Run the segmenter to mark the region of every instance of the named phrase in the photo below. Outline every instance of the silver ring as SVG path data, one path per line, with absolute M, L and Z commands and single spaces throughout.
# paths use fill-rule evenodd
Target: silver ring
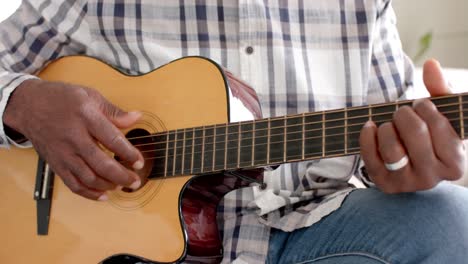
M 398 161 L 394 163 L 384 163 L 385 167 L 390 171 L 396 171 L 404 167 L 408 164 L 409 160 L 409 159 L 407 155 L 406 155 Z

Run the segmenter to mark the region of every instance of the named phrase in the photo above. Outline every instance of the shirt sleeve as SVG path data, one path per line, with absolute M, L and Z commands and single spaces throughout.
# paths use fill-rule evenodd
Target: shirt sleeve
M 376 25 L 373 30 L 372 41 L 372 45 L 367 100 L 367 104 L 373 104 L 408 99 L 408 95 L 413 84 L 413 75 L 414 67 L 411 61 L 403 51 L 396 24 L 396 16 L 391 4 L 391 0 L 383 0 L 380 9 L 377 13 Z M 363 182 L 366 186 L 373 186 L 366 172 L 365 165 L 361 160 L 360 165 L 355 173 Z
M 24 0 L 16 12 L 0 24 L 0 115 L 2 119 L 0 123 L 0 147 L 7 148 L 12 144 L 22 147 L 26 147 L 32 145 L 27 141 L 21 144 L 16 143 L 6 135 L 3 121 L 3 114 L 10 96 L 21 83 L 26 80 L 36 78 L 34 75 L 50 62 L 62 56 L 86 53 L 86 46 L 76 37 L 84 34 L 87 29 L 84 19 L 87 9 L 86 1 L 30 1 Z

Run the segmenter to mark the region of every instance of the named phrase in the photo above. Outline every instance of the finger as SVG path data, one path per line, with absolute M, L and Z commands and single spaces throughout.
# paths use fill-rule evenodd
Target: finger
M 427 124 L 415 113 L 413 109 L 407 106 L 403 106 L 399 110 L 395 112 L 393 120 L 398 133 L 403 144 L 409 155 L 408 155 L 414 168 L 421 173 L 425 173 L 434 168 L 430 165 L 436 164 L 437 160 L 434 153 L 431 138 Z
M 387 122 L 379 126 L 378 131 L 378 141 L 379 151 L 380 155 L 385 163 L 394 163 L 399 161 L 406 156 L 406 151 L 404 147 L 401 142 L 395 127 L 392 122 Z
M 438 96 L 445 95 L 451 93 L 449 84 L 445 78 L 441 68 L 440 63 L 436 60 L 432 59 L 427 61 L 424 65 L 423 72 L 423 77 L 424 83 L 429 93 L 433 96 Z
M 133 112 L 129 112 L 122 115 L 116 116 L 110 118 L 111 122 L 119 128 L 123 129 L 124 128 L 128 128 L 135 124 L 141 117 L 142 115 L 141 113 L 136 111 L 131 111 Z
M 80 181 L 82 183 L 87 187 L 99 191 L 105 191 L 114 189 L 118 186 L 96 175 L 82 159 L 81 157 L 77 157 L 72 159 L 69 159 L 68 164 L 69 162 L 69 168 L 72 174 L 76 176 Z
M 138 188 L 141 183 L 139 176 L 134 172 L 127 169 L 117 161 L 109 156 L 101 149 L 90 139 L 82 139 L 81 146 L 87 146 L 80 149 L 80 156 L 91 168 L 96 174 L 110 182 L 117 185 L 128 187 L 134 189 Z
M 144 166 L 144 161 L 143 157 L 139 151 L 127 140 L 120 130 L 116 127 L 101 113 L 97 111 L 90 110 L 85 112 L 85 117 L 88 124 L 88 128 L 91 135 L 95 138 L 109 150 L 113 152 L 123 160 L 131 164 L 134 169 L 140 169 Z
M 465 153 L 462 140 L 459 137 L 446 117 L 439 112 L 434 104 L 428 99 L 415 100 L 413 104 L 413 109 L 418 115 L 428 126 L 436 157 L 441 161 L 443 166 L 445 167 L 442 175 L 447 176 L 449 180 L 457 179 L 462 176 L 465 168 Z
M 101 104 L 101 109 L 103 114 L 115 125 L 120 128 L 127 128 L 133 125 L 137 121 L 141 118 L 142 114 L 137 111 L 127 112 L 122 110 L 110 102 L 100 94 L 96 93 L 95 95 Z
M 364 126 L 361 131 L 360 136 L 360 141 L 361 157 L 365 164 L 367 170 L 371 179 L 376 185 L 381 186 L 385 183 L 384 179 L 388 173 L 385 167 L 382 159 L 378 150 L 377 127 L 372 121 L 368 121 Z
M 107 195 L 104 192 L 95 190 L 92 189 L 87 187 L 78 180 L 75 175 L 68 171 L 64 171 L 59 174 L 61 177 L 65 185 L 74 193 L 89 199 L 93 200 L 97 200 L 104 201 L 108 199 Z

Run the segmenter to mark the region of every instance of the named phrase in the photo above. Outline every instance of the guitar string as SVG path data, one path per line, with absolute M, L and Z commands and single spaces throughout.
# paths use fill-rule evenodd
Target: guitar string
M 175 139 L 173 140 L 165 140 L 158 142 L 153 143 L 137 144 L 133 145 L 136 147 L 149 147 L 158 146 L 150 150 L 146 150 L 141 152 L 151 152 L 156 151 L 165 150 L 167 144 L 180 143 L 184 141 L 183 139 Z M 296 125 L 286 126 L 286 128 L 290 128 L 294 127 L 301 128 L 301 130 L 288 132 L 287 131 L 286 136 L 296 135 L 304 133 L 322 132 L 323 130 L 321 127 L 316 129 L 310 129 L 302 130 L 302 126 L 306 126 L 310 124 L 298 124 Z M 349 129 L 355 127 L 361 128 L 368 120 L 362 123 L 349 124 L 346 126 L 340 126 L 326 127 L 325 129 L 327 130 L 344 129 L 345 127 Z M 237 139 L 227 140 L 228 144 L 232 142 L 238 143 L 239 132 L 234 132 L 227 135 L 233 135 Z M 212 139 L 220 137 L 226 138 L 226 134 L 217 134 L 216 136 L 214 135 L 205 136 L 205 141 L 208 137 L 208 139 Z M 269 129 L 260 129 L 258 130 L 241 131 L 241 134 L 246 133 L 251 133 L 254 131 L 258 134 L 259 131 L 265 131 Z M 185 140 L 186 142 L 190 142 L 193 140 L 199 140 L 203 137 L 186 137 Z M 285 133 L 278 133 L 274 134 L 270 134 L 270 138 L 276 136 L 285 136 Z M 377 122 L 382 123 L 392 121 L 392 119 L 384 119 L 380 120 L 377 120 Z M 241 137 L 240 141 L 245 140 L 251 140 L 255 137 Z M 285 126 L 280 126 L 278 127 L 270 128 L 270 131 L 274 129 L 279 129 L 284 130 Z M 337 136 L 343 135 L 345 134 L 327 134 L 326 137 Z M 261 136 L 256 136 L 255 139 L 263 139 L 268 137 L 268 135 Z M 223 139 L 215 142 L 218 144 L 224 143 L 227 141 Z M 450 121 L 457 121 L 461 119 L 459 117 L 452 119 L 447 119 Z M 457 113 L 455 110 L 451 112 L 447 112 L 446 114 Z M 197 147 L 203 145 L 201 144 L 195 144 L 192 146 Z M 363 116 L 360 118 L 368 118 L 368 116 Z M 316 137 L 321 139 L 322 135 Z M 192 145 L 193 144 L 188 144 L 187 147 Z M 162 149 L 161 147 L 157 145 L 163 145 Z M 466 120 L 468 117 L 463 119 Z
M 152 173 L 148 176 L 165 177 L 174 177 L 193 174 L 207 173 L 218 172 L 226 170 L 248 169 L 274 165 L 281 164 L 285 163 L 282 156 L 274 161 L 261 160 L 257 160 L 265 163 L 254 164 L 254 166 L 251 166 L 251 160 L 247 161 L 241 161 L 240 164 L 246 163 L 246 166 L 238 166 L 239 162 L 234 162 L 216 166 L 204 167 L 194 167 L 190 170 L 186 170 L 182 171 L 181 169 L 176 170 L 178 173 L 171 175 L 164 176 L 164 172 L 158 172 Z M 323 158 L 336 157 L 347 155 L 354 155 L 359 154 L 360 147 L 352 147 L 354 148 L 341 149 L 337 149 L 329 151 L 329 155 L 327 152 L 325 157 L 322 151 L 316 152 L 307 153 L 307 156 L 303 156 L 300 154 L 291 156 L 293 157 L 288 156 L 288 162 L 295 162 L 313 159 L 319 159 Z M 343 141 L 334 141 L 337 143 L 334 145 L 343 143 Z M 352 143 L 358 141 L 355 139 L 350 139 Z M 169 157 L 174 158 L 174 154 Z M 175 159 L 181 155 L 176 155 Z M 456 129 L 459 127 L 455 127 Z M 343 150 L 347 150 L 346 152 Z M 199 161 L 201 162 L 201 158 Z
M 331 119 L 329 120 L 288 125 L 284 126 L 285 125 L 270 128 L 270 130 L 275 129 L 280 129 L 297 127 L 305 125 L 320 125 L 320 128 L 314 130 L 317 131 L 322 131 L 321 125 L 324 123 L 329 123 L 341 121 L 345 121 L 349 122 L 350 120 L 364 118 L 369 118 L 369 115 L 355 116 L 357 117 Z M 196 128 L 189 128 L 183 129 L 174 130 L 146 136 L 135 137 L 127 138 L 131 141 L 138 139 L 149 138 L 153 139 L 159 137 L 165 137 L 173 135 L 175 136 L 179 133 L 190 133 L 194 134 Z M 213 126 L 208 129 L 214 129 L 212 130 L 219 128 L 227 130 L 231 127 L 235 128 L 236 131 L 229 133 L 228 131 L 228 135 L 239 135 L 238 128 L 239 125 L 248 124 L 246 123 L 230 123 L 217 126 Z M 182 140 L 175 139 L 173 140 L 165 140 L 158 142 L 147 143 L 139 144 L 134 144 L 135 147 L 151 145 L 164 144 L 178 142 Z M 264 122 L 279 121 L 284 122 L 284 117 L 279 119 L 271 120 L 267 119 L 263 120 L 256 120 L 254 124 L 258 124 Z M 386 115 L 393 114 L 393 112 L 386 112 L 373 114 L 370 116 L 374 119 Z M 241 135 L 243 133 L 259 132 L 268 130 L 268 128 L 260 128 L 262 129 L 257 129 L 241 131 Z M 328 127 L 325 129 L 330 129 L 355 126 L 361 124 L 360 122 L 355 124 L 350 124 L 347 126 L 338 126 Z M 447 111 L 442 114 L 450 114 L 457 113 L 461 114 L 460 109 L 451 111 Z M 186 140 L 199 139 L 204 138 L 201 136 L 193 138 L 195 137 L 186 138 Z M 447 104 L 449 105 L 438 106 L 443 107 L 457 106 L 457 104 Z M 221 133 L 216 135 L 218 137 L 227 135 L 225 133 Z M 199 127 L 199 129 L 206 129 L 206 127 Z M 205 136 L 206 137 L 213 137 L 213 135 Z M 311 133 L 312 130 L 306 131 Z M 299 118 L 303 118 L 300 114 Z M 252 123 L 247 125 L 253 125 L 253 121 Z M 198 131 L 202 132 L 202 130 L 198 130 Z M 309 116 L 304 116 L 305 118 Z M 381 120 L 376 120 L 379 122 Z
M 209 149 L 205 151 L 196 151 L 188 153 L 188 155 L 202 154 L 210 153 L 222 150 L 230 151 L 228 150 L 240 150 L 236 143 L 236 146 L 234 146 L 217 150 L 215 148 Z M 307 145 L 310 148 L 317 147 L 321 147 L 322 145 L 321 141 L 323 137 L 321 136 L 317 136 L 315 137 L 304 137 L 304 141 L 310 140 L 319 139 L 320 143 L 317 144 Z M 326 138 L 331 137 L 337 137 L 344 138 L 344 135 L 353 135 L 360 134 L 360 131 L 355 131 L 346 134 L 342 133 L 327 135 Z M 268 145 L 268 143 L 259 143 L 257 144 L 246 144 L 241 146 L 241 148 L 250 148 L 253 146 L 258 147 Z M 326 141 L 325 146 L 330 147 L 336 145 L 342 145 L 343 141 L 335 140 L 328 143 Z M 148 157 L 144 160 L 148 160 L 165 158 L 166 154 L 162 156 L 158 156 Z M 297 139 L 286 140 L 288 143 L 293 142 L 298 142 L 303 141 L 302 137 Z M 142 151 L 142 153 L 151 153 L 163 150 L 161 149 L 155 150 Z M 270 145 L 279 144 L 283 144 L 285 141 L 275 141 L 270 143 Z M 348 140 L 351 140 L 351 144 L 355 138 L 349 137 Z M 176 148 L 171 147 L 169 151 L 173 152 Z M 172 159 L 175 156 L 173 154 L 167 156 Z M 176 157 L 183 155 L 176 152 Z M 209 143 L 204 146 L 211 145 L 216 145 L 213 143 Z M 197 147 L 201 147 L 201 143 L 195 146 Z M 455 126 L 454 129 L 459 129 L 459 126 Z M 224 141 L 219 143 L 224 145 Z M 177 147 L 177 149 L 182 149 L 182 147 Z M 346 149 L 337 149 L 344 151 Z M 189 147 L 192 148 L 191 144 Z
M 308 124 L 320 124 L 329 122 L 333 122 L 346 120 L 350 120 L 369 116 L 368 110 L 377 109 L 381 107 L 402 107 L 413 101 L 402 101 L 391 105 L 376 105 L 364 106 L 334 110 L 330 110 L 319 112 L 300 114 L 278 117 L 274 117 L 262 119 L 255 120 L 256 123 L 268 122 L 277 121 L 284 121 L 285 119 L 289 119 L 307 117 L 320 117 L 322 120 L 310 123 Z M 235 127 L 244 124 L 249 124 L 249 122 L 253 123 L 253 119 L 252 121 L 237 122 L 233 123 L 218 124 L 216 125 L 204 126 L 166 131 L 149 135 L 128 138 L 129 140 L 138 139 L 150 138 L 169 135 L 179 132 L 204 129 L 208 127 L 213 128 L 224 128 Z M 322 117 L 327 114 L 338 114 L 347 112 L 349 113 L 353 111 L 361 111 L 363 110 L 367 111 L 365 115 L 345 118 L 341 118 L 331 119 L 323 121 Z M 445 107 L 456 106 L 459 113 L 462 114 L 462 110 L 460 108 L 460 103 L 458 102 L 439 105 L 436 107 L 440 108 Z M 396 111 L 393 110 L 389 112 L 375 113 L 372 114 L 373 117 L 378 116 L 392 114 Z M 447 98 L 433 98 L 433 100 L 438 100 L 445 99 Z M 461 103 L 468 108 L 468 102 Z M 449 99 L 456 98 L 454 97 Z
M 347 112 L 362 110 L 376 109 L 386 107 L 397 107 L 397 108 L 411 105 L 416 99 L 414 100 L 407 100 L 388 103 L 353 107 L 349 108 L 327 110 L 318 112 L 310 113 L 289 115 L 281 117 L 274 117 L 254 120 L 258 123 L 262 122 L 279 121 L 284 121 L 284 119 L 290 119 L 303 116 L 307 117 L 318 116 L 322 116 L 326 114 L 342 113 Z M 437 105 L 435 106 L 439 108 L 447 106 L 458 106 L 457 110 L 461 115 L 463 111 L 459 108 L 460 104 L 460 98 L 468 95 L 468 93 L 461 93 L 463 94 L 449 95 L 443 96 L 435 98 L 428 98 L 434 103 L 437 101 L 448 99 L 457 99 L 457 101 L 453 103 Z M 180 130 L 203 129 L 211 126 L 202 126 L 198 127 L 172 130 L 150 135 L 141 136 L 129 138 L 129 139 L 133 139 L 148 138 L 152 137 L 168 135 L 168 134 L 175 133 Z M 220 127 L 224 127 L 237 126 L 250 121 L 243 121 L 245 122 L 240 122 L 221 124 L 216 124 Z M 375 116 L 388 114 L 392 114 L 394 110 L 393 111 L 374 114 L 371 115 Z M 335 119 L 325 120 L 325 122 L 329 122 L 345 120 L 346 119 L 340 118 L 342 119 Z M 463 101 L 461 104 L 468 107 L 468 101 Z M 363 116 L 356 116 L 358 117 L 346 118 L 347 120 L 361 117 Z M 316 122 L 322 124 L 323 120 Z M 215 125 L 211 125 L 212 127 L 217 126 Z
M 336 154 L 345 154 L 350 153 L 351 155 L 353 151 L 359 150 L 359 146 L 354 148 L 340 148 L 331 150 L 331 155 Z M 315 152 L 307 153 L 307 157 L 316 157 L 318 158 L 323 157 L 323 151 L 318 151 L 320 152 Z M 341 146 L 344 141 L 342 140 L 337 140 L 330 144 L 325 144 L 328 146 L 339 145 Z M 178 154 L 174 155 L 168 155 L 168 158 L 175 159 L 178 157 L 182 157 L 182 155 Z M 225 167 L 239 164 L 236 162 L 234 163 L 226 163 Z M 300 160 L 302 160 L 302 155 L 294 155 L 291 157 L 296 157 Z M 157 157 L 149 157 L 144 160 L 153 160 L 159 158 Z M 355 138 L 351 138 L 350 141 L 356 143 L 358 140 Z M 313 146 L 321 146 L 321 144 L 309 145 L 310 148 L 313 148 Z M 202 169 L 201 167 L 194 167 L 191 171 L 195 170 Z M 214 152 L 216 150 L 209 150 L 203 154 Z M 209 167 L 204 167 L 212 170 L 211 166 Z M 256 167 L 263 165 L 255 164 Z M 453 128 L 457 129 L 460 128 L 456 126 Z M 232 169 L 240 168 L 235 166 Z M 292 158 L 288 156 L 289 161 Z M 208 157 L 212 157 L 211 153 Z M 282 141 L 277 143 L 283 143 Z M 196 152 L 198 154 L 202 152 Z M 165 157 L 159 157 L 160 158 L 166 158 Z M 230 148 L 233 149 L 238 149 L 236 148 Z M 268 164 L 262 164 L 265 165 L 270 165 Z M 359 132 L 355 132 L 355 134 Z M 201 162 L 201 158 L 199 161 Z M 252 156 L 252 154 L 249 155 Z M 262 144 L 257 144 L 260 145 Z M 200 157 L 203 158 L 205 157 Z M 281 159 L 282 161 L 282 156 Z M 282 163 L 284 162 L 279 162 Z M 223 165 L 224 167 L 224 162 Z
M 315 157 L 320 158 L 323 154 L 322 150 L 321 152 L 313 153 L 308 153 L 308 157 L 305 159 L 312 159 L 310 158 L 314 156 L 309 156 L 311 155 L 318 154 L 320 155 Z M 454 103 L 456 104 L 451 104 L 439 105 L 436 107 L 440 108 L 446 106 L 456 106 L 460 107 L 460 103 Z M 347 151 L 348 153 L 353 154 L 352 152 L 357 151 L 359 151 L 359 147 L 355 148 L 348 148 Z M 235 162 L 237 163 L 231 163 L 223 164 L 223 169 L 219 169 L 219 171 L 226 169 L 228 165 L 231 166 L 229 165 L 239 164 L 239 162 Z M 255 167 L 260 167 L 266 165 L 270 165 L 273 163 L 268 163 L 270 164 L 255 164 Z M 302 159 L 303 155 L 296 155 L 292 157 L 298 157 L 298 161 Z M 462 111 L 460 108 L 459 111 L 453 111 L 450 113 L 454 113 L 456 112 L 460 114 L 458 115 L 462 115 Z M 458 117 L 454 119 L 449 119 L 449 121 L 457 121 L 461 119 L 462 118 Z M 367 115 L 363 116 L 355 117 L 349 119 L 354 119 L 366 117 L 370 117 Z M 151 176 L 164 176 L 162 175 L 157 175 L 161 172 L 157 172 L 150 175 Z M 182 156 L 181 154 L 177 155 L 177 151 L 175 157 L 172 155 L 169 157 L 177 159 L 178 156 Z M 200 169 L 202 172 L 204 168 L 194 168 L 192 167 L 191 171 Z M 460 129 L 460 127 L 458 123 L 453 127 L 456 129 Z M 393 111 L 389 113 L 379 113 L 379 115 L 384 115 L 393 113 Z M 297 117 L 307 117 L 307 115 L 303 114 L 301 115 L 297 115 Z M 283 117 L 281 118 L 276 118 L 276 120 L 283 120 L 288 117 Z M 378 122 L 384 122 L 389 121 L 391 120 L 378 120 Z M 325 124 L 327 122 L 332 122 L 336 120 L 325 120 Z M 208 168 L 208 171 L 212 171 L 213 169 L 216 166 L 213 166 L 213 168 Z M 153 137 L 157 135 L 150 135 L 148 136 L 143 136 L 146 137 Z M 228 128 L 230 124 L 226 124 L 226 132 Z M 171 131 L 167 131 L 169 132 L 166 132 L 166 135 L 170 135 Z M 239 167 L 235 166 L 231 169 L 239 169 Z M 336 152 L 340 151 L 343 151 L 343 149 L 339 150 L 332 150 Z M 213 143 L 210 143 L 213 145 L 213 149 L 211 152 L 215 151 Z M 270 121 L 275 119 L 268 119 L 264 121 Z M 171 133 L 176 133 L 179 131 L 177 130 L 176 130 Z M 316 122 L 317 123 L 323 123 L 323 119 L 322 121 Z M 376 117 L 376 114 L 373 114 L 372 117 Z M 467 118 L 463 118 L 463 121 L 466 121 Z M 261 122 L 263 120 L 257 120 L 257 122 Z M 174 142 L 178 142 L 177 137 Z M 181 173 L 185 173 L 187 171 L 181 171 Z M 358 109 L 349 109 L 352 111 Z M 298 126 L 303 126 L 303 124 L 299 124 Z M 465 104 L 463 101 L 463 106 L 464 108 Z M 344 141 L 340 141 L 340 145 Z M 324 115 L 324 112 L 319 114 Z M 248 132 L 246 131 L 241 131 L 241 133 L 244 132 Z M 171 175 L 174 176 L 178 176 L 177 174 L 175 175 Z M 402 105 L 405 102 L 401 102 Z M 364 123 L 363 124 L 358 124 L 362 126 Z M 354 133 L 359 133 L 357 132 L 351 132 Z M 357 123 L 353 125 L 358 125 Z M 280 163 L 284 163 L 282 162 L 277 162 Z M 281 127 L 277 127 L 275 128 L 279 128 Z M 184 128 L 184 132 L 186 131 Z M 279 142 L 277 143 L 281 143 L 283 142 Z M 225 154 L 227 155 L 227 151 Z M 346 111 L 346 110 L 347 109 L 343 110 Z M 196 128 L 192 129 L 195 130 L 195 129 Z M 283 135 L 283 134 L 284 133 L 280 134 Z M 290 159 L 290 157 L 287 158 Z M 375 106 L 374 109 L 376 108 Z M 448 113 L 443 113 L 446 114 Z M 237 148 L 232 148 L 235 149 Z
M 163 140 L 159 142 L 152 143 L 138 144 L 133 145 L 137 147 L 149 146 L 164 145 L 164 146 L 168 143 L 176 143 L 183 142 L 184 139 L 176 139 L 172 140 Z M 338 129 L 343 128 L 352 128 L 357 126 L 362 127 L 366 122 L 360 123 L 349 124 L 346 126 L 338 126 L 326 127 L 326 130 Z M 286 136 L 297 134 L 301 134 L 304 132 L 315 132 L 322 131 L 322 128 L 315 129 L 310 129 L 302 131 L 295 131 L 287 132 Z M 245 131 L 241 131 L 241 134 L 245 134 L 254 132 L 258 133 L 269 129 L 266 129 L 251 130 Z M 205 139 L 217 138 L 226 136 L 226 134 L 218 134 L 214 135 L 205 136 Z M 297 127 L 300 129 L 304 126 L 310 125 L 307 122 L 303 125 L 301 124 L 286 126 L 286 128 L 290 128 Z M 236 137 L 236 139 L 228 140 L 228 142 L 237 142 L 239 133 L 237 132 L 233 132 L 228 134 Z M 196 138 L 186 136 L 185 141 L 188 142 L 194 140 L 199 140 L 203 137 L 194 137 Z M 391 119 L 384 119 L 380 120 L 373 120 L 380 123 L 391 121 Z M 284 130 L 285 126 L 277 126 L 269 130 L 278 129 Z M 275 136 L 284 136 L 284 133 L 280 133 L 276 134 L 270 134 L 270 137 Z M 242 137 L 241 140 L 249 140 L 253 139 L 253 137 Z M 450 121 L 458 121 L 462 118 L 457 117 L 454 119 L 447 119 Z M 254 137 L 257 139 L 265 138 L 268 135 Z M 225 142 L 224 138 L 222 141 L 217 140 L 217 143 Z M 453 111 L 452 112 L 448 112 L 445 114 L 457 113 Z M 331 134 L 325 136 L 333 136 L 337 134 Z M 364 117 L 364 116 L 360 118 L 368 118 L 368 116 Z M 463 118 L 464 121 L 468 118 Z M 165 150 L 165 147 L 161 148 Z M 366 119 L 366 121 L 370 119 Z

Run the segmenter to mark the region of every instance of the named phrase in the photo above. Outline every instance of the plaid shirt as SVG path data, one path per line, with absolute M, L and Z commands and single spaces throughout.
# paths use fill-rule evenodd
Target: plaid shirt
M 394 100 L 403 96 L 412 80 L 412 66 L 402 50 L 395 24 L 395 17 L 389 0 L 280 0 L 276 1 L 180 0 L 36 0 L 32 1 L 24 0 L 19 10 L 0 26 L 0 113 L 3 113 L 9 95 L 19 84 L 52 60 L 67 55 L 84 54 L 98 58 L 130 74 L 141 74 L 182 56 L 199 55 L 211 58 L 251 85 L 257 92 L 265 117 L 347 107 Z M 311 225 L 338 208 L 352 188 L 347 182 L 353 174 L 359 174 L 359 156 L 282 165 L 277 170 L 265 172 L 266 190 L 253 186 L 234 191 L 225 196 L 219 208 L 220 227 L 223 234 L 224 262 L 251 263 L 263 263 L 267 254 L 270 228 L 277 228 L 288 231 Z M 0 123 L 0 142 L 4 148 L 12 142 L 6 136 Z

